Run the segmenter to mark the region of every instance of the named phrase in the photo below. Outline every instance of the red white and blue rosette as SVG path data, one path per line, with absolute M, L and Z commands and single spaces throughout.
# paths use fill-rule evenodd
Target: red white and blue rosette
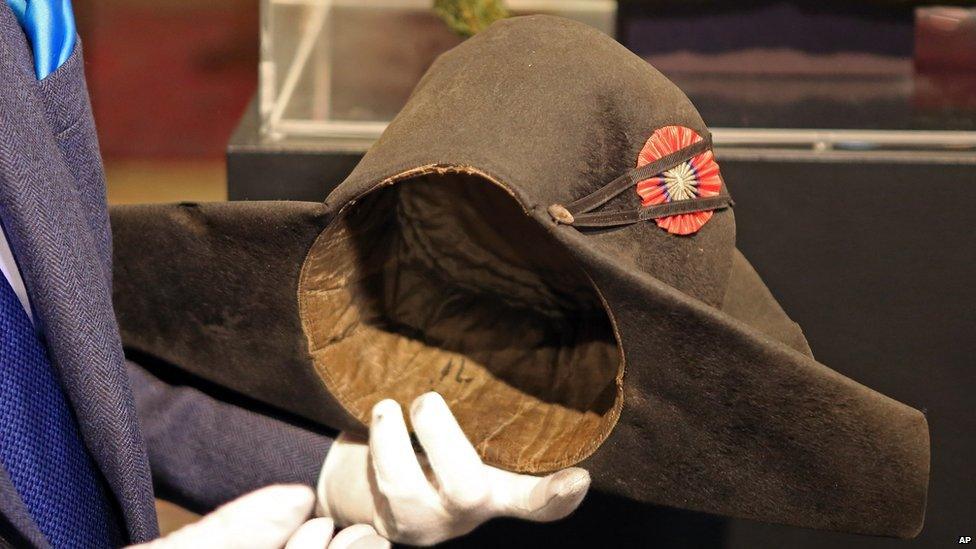
M 719 168 L 711 150 L 707 150 L 671 169 L 638 183 L 636 189 L 644 207 L 677 201 L 711 197 L 719 194 L 722 184 Z M 675 152 L 702 140 L 701 136 L 692 129 L 681 126 L 666 126 L 655 131 L 639 153 L 637 163 L 638 168 Z M 657 225 L 670 233 L 680 235 L 689 235 L 698 231 L 713 215 L 712 211 L 693 212 L 655 219 Z

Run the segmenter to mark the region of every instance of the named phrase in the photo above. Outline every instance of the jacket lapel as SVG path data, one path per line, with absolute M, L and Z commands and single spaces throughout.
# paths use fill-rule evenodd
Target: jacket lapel
M 5 3 L 0 3 L 0 208 L 0 212 L 29 293 L 38 323 L 75 413 L 86 445 L 119 503 L 132 542 L 155 537 L 157 529 L 149 467 L 123 362 L 124 358 L 111 303 L 111 288 L 104 261 L 104 236 L 96 234 L 80 190 L 59 146 L 60 122 L 50 120 L 52 110 L 47 107 L 31 67 L 30 54 L 18 25 Z M 59 93 L 80 93 L 63 85 Z

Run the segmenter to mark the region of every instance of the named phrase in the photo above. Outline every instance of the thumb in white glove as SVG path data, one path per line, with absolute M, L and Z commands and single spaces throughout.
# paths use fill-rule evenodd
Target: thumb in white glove
M 184 527 L 162 538 L 134 547 L 140 549 L 170 549 L 198 547 L 257 549 L 280 549 L 309 516 L 314 504 L 314 494 L 308 487 L 297 485 L 274 485 L 247 494 L 222 506 L 205 516 L 197 522 Z
M 377 535 L 371 526 L 363 524 L 352 526 L 341 531 L 333 538 L 334 525 L 332 519 L 322 518 L 305 521 L 310 516 L 314 502 L 314 493 L 310 488 L 300 485 L 274 485 L 250 493 L 222 506 L 201 519 L 166 536 L 128 549 L 194 549 L 203 547 L 218 549 L 337 549 L 389 549 L 390 543 Z
M 543 478 L 507 472 L 484 464 L 464 434 L 442 397 L 435 393 L 427 393 L 414 400 L 410 412 L 414 430 L 425 452 L 419 459 L 413 450 L 400 407 L 394 400 L 383 400 L 373 408 L 369 440 L 365 441 L 344 433 L 336 440 L 327 457 L 318 484 L 319 514 L 331 517 L 339 524 L 370 523 L 381 536 L 394 541 L 417 545 L 430 545 L 465 534 L 491 518 L 505 516 L 537 521 L 552 521 L 565 517 L 579 505 L 588 490 L 590 479 L 586 470 L 571 467 Z

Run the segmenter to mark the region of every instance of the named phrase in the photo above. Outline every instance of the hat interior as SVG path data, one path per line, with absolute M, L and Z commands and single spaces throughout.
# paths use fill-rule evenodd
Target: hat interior
M 328 388 L 352 415 L 367 424 L 371 407 L 379 400 L 392 397 L 406 407 L 416 395 L 435 390 L 447 400 L 463 429 L 486 462 L 514 471 L 544 472 L 574 464 L 589 456 L 610 434 L 622 406 L 623 357 L 611 319 L 597 290 L 569 253 L 500 184 L 471 169 L 438 169 L 393 179 L 345 207 L 316 240 L 304 263 L 299 291 L 302 319 L 315 366 Z

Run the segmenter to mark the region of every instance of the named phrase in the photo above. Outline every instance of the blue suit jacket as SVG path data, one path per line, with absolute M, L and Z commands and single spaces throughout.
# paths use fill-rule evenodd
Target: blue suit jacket
M 143 541 L 157 536 L 153 479 L 160 494 L 202 512 L 242 493 L 273 482 L 313 482 L 332 437 L 219 399 L 185 381 L 163 380 L 125 359 L 112 307 L 111 239 L 105 196 L 104 175 L 84 77 L 80 43 L 66 64 L 40 82 L 35 76 L 29 44 L 8 5 L 0 1 L 0 214 L 32 303 L 35 318 L 80 425 L 81 434 L 117 502 L 131 542 Z M 0 468 L 0 534 L 11 543 L 48 546 L 4 471 Z

